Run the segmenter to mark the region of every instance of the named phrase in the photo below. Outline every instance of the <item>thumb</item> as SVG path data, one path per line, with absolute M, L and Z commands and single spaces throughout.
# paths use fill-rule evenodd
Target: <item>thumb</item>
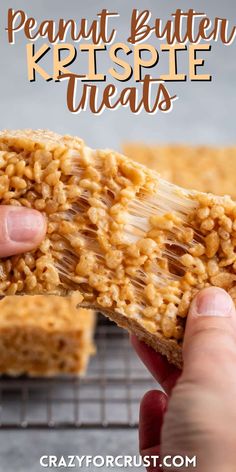
M 183 377 L 195 382 L 200 379 L 206 381 L 212 381 L 215 375 L 218 382 L 219 372 L 229 368 L 232 376 L 232 361 L 236 362 L 236 315 L 233 301 L 229 294 L 222 289 L 215 287 L 211 287 L 205 289 L 198 293 L 191 305 L 187 321 L 183 349 L 184 368 Z
M 25 208 L 24 207 L 0 205 L 0 257 L 7 257 L 33 250 L 39 245 L 45 236 L 46 230 L 46 221 L 43 215 L 39 212 L 33 209 Z

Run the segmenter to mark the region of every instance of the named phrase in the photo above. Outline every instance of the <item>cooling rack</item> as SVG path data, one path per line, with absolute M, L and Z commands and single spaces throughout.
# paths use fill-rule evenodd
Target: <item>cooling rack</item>
M 127 333 L 111 323 L 98 323 L 96 335 L 97 354 L 91 359 L 86 376 L 82 378 L 63 377 L 50 379 L 41 378 L 31 379 L 22 377 L 14 379 L 5 377 L 0 378 L 0 429 L 39 428 L 133 428 L 137 427 L 138 419 L 139 403 L 145 391 L 156 386 L 150 375 L 143 366 L 132 350 Z

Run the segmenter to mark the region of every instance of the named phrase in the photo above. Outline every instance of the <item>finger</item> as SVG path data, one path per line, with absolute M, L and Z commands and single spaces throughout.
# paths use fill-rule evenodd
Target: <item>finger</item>
M 140 453 L 142 457 L 147 456 L 156 456 L 160 455 L 161 428 L 162 428 L 164 414 L 166 410 L 167 403 L 167 399 L 166 395 L 162 392 L 155 390 L 146 393 L 142 400 L 140 407 L 139 434 L 139 439 Z M 155 469 L 151 467 L 148 468 L 149 472 Z
M 22 207 L 0 205 L 0 257 L 6 257 L 30 251 L 37 247 L 40 244 L 44 237 L 46 232 L 46 220 L 42 214 L 35 210 Z
M 192 302 L 187 320 L 183 349 L 184 365 L 184 377 L 188 376 L 193 380 L 199 379 L 212 382 L 215 375 L 217 382 L 219 369 L 232 369 L 232 364 L 231 360 L 236 360 L 236 316 L 234 304 L 230 296 L 222 289 L 215 287 L 210 287 L 200 292 Z M 232 373 L 229 372 L 231 378 Z
M 135 335 L 131 335 L 131 342 L 137 353 L 140 358 L 156 380 L 157 380 L 167 394 L 171 394 L 170 393 L 176 382 L 181 373 L 179 369 L 172 365 L 168 362 L 167 358 L 158 353 L 144 343 L 140 341 Z

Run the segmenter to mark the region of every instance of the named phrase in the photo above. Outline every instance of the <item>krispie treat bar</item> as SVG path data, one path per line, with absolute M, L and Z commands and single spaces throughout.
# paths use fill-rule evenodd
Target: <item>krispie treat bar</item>
M 75 308 L 77 303 L 81 297 L 76 295 L 66 298 L 51 296 L 39 296 L 7 297 L 0 302 L 0 374 L 6 374 L 14 376 L 25 374 L 31 376 L 51 376 L 63 374 L 80 374 L 84 373 L 90 356 L 94 350 L 93 341 L 94 319 L 94 313 L 88 310 Z
M 144 165 L 159 172 L 164 179 L 186 188 L 195 189 L 204 192 L 208 192 L 220 195 L 229 195 L 236 200 L 236 147 L 219 147 L 189 146 L 177 146 L 172 145 L 168 146 L 150 146 L 140 143 L 128 143 L 123 146 L 124 153 L 129 157 Z
M 134 333 L 178 366 L 182 364 L 182 344 L 186 319 L 191 301 L 199 290 L 214 284 L 225 289 L 236 299 L 236 203 L 229 197 L 221 197 L 176 186 L 162 179 L 158 173 L 114 151 L 108 150 L 92 150 L 79 138 L 58 135 L 47 131 L 8 131 L 0 133 L 0 204 L 29 207 L 41 211 L 45 217 L 47 230 L 45 238 L 38 248 L 31 252 L 0 260 L 0 295 L 52 294 L 64 296 L 76 291 L 81 291 L 83 307 L 100 310 L 116 322 Z

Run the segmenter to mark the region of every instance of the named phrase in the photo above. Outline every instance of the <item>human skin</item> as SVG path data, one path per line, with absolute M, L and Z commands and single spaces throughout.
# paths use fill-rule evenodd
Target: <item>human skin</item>
M 46 233 L 46 221 L 42 214 L 35 210 L 22 207 L 0 205 L 0 257 L 6 257 L 30 251 L 36 248 L 41 242 L 43 240 Z
M 197 457 L 197 468 L 148 468 L 152 472 L 156 470 L 196 470 L 200 472 L 232 472 L 236 470 L 236 342 L 236 316 L 234 304 L 230 296 L 223 290 L 215 287 L 211 287 L 199 292 L 192 303 L 187 319 L 183 350 L 184 367 L 182 372 L 169 364 L 166 359 L 141 342 L 133 336 L 132 343 L 141 359 L 165 392 L 154 390 L 147 393 L 142 400 L 140 410 L 140 425 L 139 429 L 140 451 L 142 455 L 180 456 Z

